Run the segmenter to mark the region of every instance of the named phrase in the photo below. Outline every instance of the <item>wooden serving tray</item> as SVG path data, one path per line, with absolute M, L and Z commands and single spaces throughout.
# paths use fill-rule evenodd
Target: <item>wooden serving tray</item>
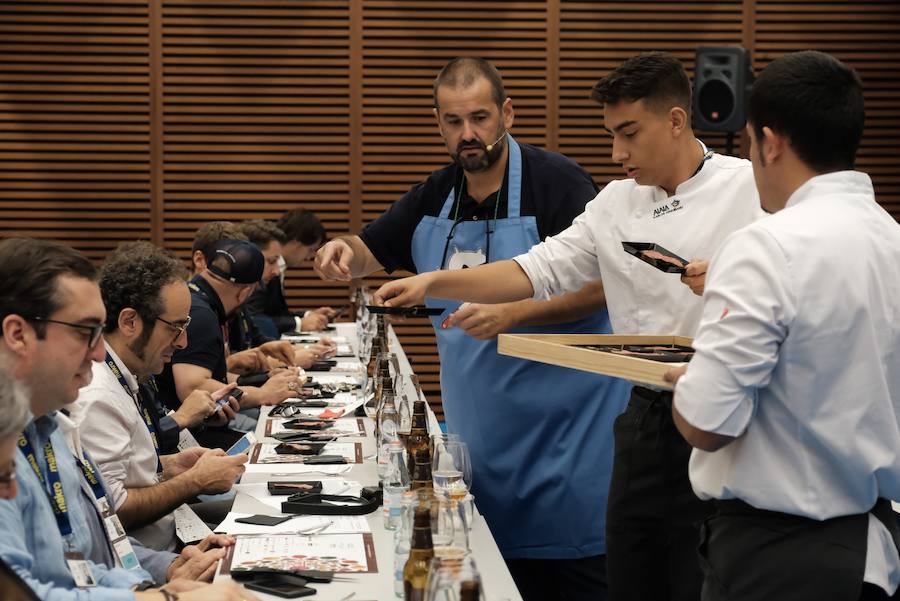
M 692 338 L 677 336 L 573 334 L 500 334 L 498 338 L 498 350 L 500 354 L 621 378 L 640 384 L 666 390 L 672 390 L 672 385 L 663 380 L 663 375 L 669 370 L 684 364 L 657 361 L 636 357 L 624 356 L 580 347 L 580 345 L 667 345 L 692 346 Z

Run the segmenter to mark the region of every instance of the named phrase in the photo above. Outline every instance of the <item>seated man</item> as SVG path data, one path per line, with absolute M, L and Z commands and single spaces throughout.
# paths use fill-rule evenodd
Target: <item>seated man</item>
M 290 311 L 284 294 L 284 277 L 286 269 L 301 266 L 303 262 L 313 259 L 317 250 L 326 241 L 326 230 L 315 214 L 302 208 L 286 211 L 275 225 L 284 235 L 281 254 L 280 271 L 278 279 L 273 278 L 264 288 L 255 292 L 247 302 L 247 308 L 257 326 L 272 336 L 286 332 L 301 331 L 317 331 L 323 329 L 336 312 L 333 308 L 325 307 L 306 311 L 301 314 Z
M 226 359 L 230 353 L 227 326 L 228 317 L 244 303 L 260 280 L 264 270 L 264 257 L 258 248 L 250 242 L 235 240 L 225 240 L 215 243 L 208 253 L 210 258 L 204 271 L 191 279 L 188 285 L 191 293 L 190 323 L 187 328 L 188 339 L 186 348 L 175 350 L 171 363 L 167 364 L 158 380 L 160 397 L 168 408 L 176 409 L 194 390 L 201 389 L 213 392 L 237 378 L 229 373 Z M 295 370 L 286 369 L 274 374 L 263 386 L 242 386 L 241 409 L 275 404 L 296 395 L 302 383 Z M 198 435 L 198 441 L 209 447 L 227 448 L 239 437 L 234 431 L 207 429 Z
M 238 375 L 245 375 L 267 372 L 273 368 L 296 365 L 306 368 L 323 356 L 329 350 L 326 346 L 295 350 L 289 342 L 277 340 L 277 336 L 269 336 L 261 331 L 245 312 L 241 306 L 228 316 L 227 324 L 230 353 L 226 360 L 228 371 Z M 263 273 L 262 283 L 268 282 L 279 273 L 278 264 L 282 250 L 281 241 L 283 237 L 281 232 L 266 222 L 257 220 L 243 229 L 228 221 L 214 221 L 201 226 L 196 232 L 192 249 L 192 263 L 193 277 L 203 272 L 207 266 L 207 254 L 217 242 L 224 240 L 249 240 L 262 251 L 266 266 Z
M 101 270 L 100 287 L 107 315 L 105 326 L 105 360 L 93 365 L 92 383 L 82 389 L 71 411 L 84 447 L 98 464 L 108 486 L 110 498 L 125 528 L 145 545 L 158 550 L 175 550 L 177 543 L 173 510 L 199 495 L 227 492 L 242 471 L 247 456 L 228 457 L 220 450 L 214 451 L 195 446 L 177 454 L 161 453 L 156 426 L 151 416 L 154 403 L 151 385 L 138 389 L 138 382 L 146 382 L 159 373 L 177 348 L 184 348 L 191 294 L 181 276 L 183 268 L 176 258 L 146 242 L 123 243 L 108 259 Z M 216 401 L 230 391 L 233 385 L 213 393 L 201 390 L 191 392 L 172 417 L 183 428 L 207 423 L 223 427 L 240 407 L 234 399 L 217 410 Z
M 280 276 L 281 271 L 279 266 L 286 238 L 283 232 L 272 223 L 264 220 L 249 220 L 238 225 L 238 229 L 247 239 L 258 247 L 263 254 L 266 266 L 262 278 L 262 287 L 267 287 Z M 275 344 L 288 345 L 281 352 L 291 352 L 292 347 L 289 342 L 283 341 L 277 343 L 269 342 L 273 339 L 265 335 L 246 307 L 239 309 L 229 321 L 229 339 L 232 343 L 232 351 L 242 351 L 265 343 L 272 349 Z M 331 351 L 330 345 L 319 344 L 306 348 L 293 348 L 294 364 L 307 368 Z M 261 293 L 258 288 L 251 296 Z
M 41 599 L 70 600 L 82 599 L 164 601 L 167 597 L 158 592 L 133 593 L 133 587 L 173 580 L 185 575 L 196 577 L 207 573 L 225 553 L 223 549 L 205 550 L 211 544 L 231 544 L 229 537 L 218 537 L 180 556 L 148 550 L 123 535 L 110 536 L 123 529 L 110 505 L 102 478 L 91 460 L 80 448 L 72 449 L 62 429 L 73 426 L 61 410 L 75 401 L 79 388 L 91 382 L 91 362 L 105 358 L 100 340 L 105 313 L 93 265 L 76 251 L 48 241 L 14 238 L 0 242 L 0 285 L 4 291 L 0 304 L 0 360 L 29 392 L 31 420 L 18 436 L 18 451 L 15 456 L 16 487 L 6 487 L 0 503 L 0 557 Z M 180 594 L 182 601 L 236 599 L 253 597 L 232 587 L 215 586 L 197 589 L 198 584 L 173 581 L 167 586 Z

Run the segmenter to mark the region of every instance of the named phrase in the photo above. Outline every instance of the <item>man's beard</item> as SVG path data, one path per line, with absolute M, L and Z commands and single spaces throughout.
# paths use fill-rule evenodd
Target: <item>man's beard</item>
M 455 163 L 467 172 L 474 173 L 478 173 L 486 171 L 498 161 L 502 155 L 505 141 L 505 135 L 497 142 L 493 143 L 491 150 L 487 150 L 486 145 L 479 140 L 467 141 L 461 141 L 456 150 L 451 156 Z M 482 153 L 470 156 L 463 156 L 462 152 L 467 149 L 473 149 L 475 148 L 482 150 Z
M 148 345 L 152 333 L 152 329 L 144 328 L 144 329 L 138 339 L 128 345 L 129 350 L 142 362 L 146 361 L 146 348 Z

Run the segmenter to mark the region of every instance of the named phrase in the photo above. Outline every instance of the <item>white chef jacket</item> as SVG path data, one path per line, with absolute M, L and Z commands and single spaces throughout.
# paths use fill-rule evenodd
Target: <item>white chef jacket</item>
M 77 400 L 71 409 L 71 416 L 78 426 L 81 443 L 99 467 L 106 482 L 110 499 L 117 511 L 127 498 L 129 488 L 142 488 L 157 485 L 157 456 L 148 428 L 133 399 L 124 389 L 105 362 L 95 362 L 92 367 L 93 374 L 92 383 L 81 389 Z M 146 526 L 128 532 L 147 547 L 158 550 L 172 551 L 177 545 L 174 514 L 169 514 Z M 107 350 L 120 370 L 134 394 L 138 395 L 138 382 L 112 348 L 104 341 Z
M 678 274 L 665 273 L 623 251 L 622 241 L 654 242 L 687 260 L 708 259 L 729 234 L 763 216 L 749 160 L 714 154 L 694 176 L 679 185 L 671 197 L 660 187 L 637 184 L 633 179 L 613 181 L 601 190 L 569 228 L 514 258 L 531 280 L 536 300 L 580 289 L 589 282 L 602 279 L 613 331 L 617 334 L 693 335 L 699 322 L 703 302 L 680 279 Z
M 876 203 L 871 181 L 865 173 L 846 171 L 813 177 L 791 196 L 784 210 L 732 234 L 714 256 L 706 284 L 702 321 L 694 343 L 696 353 L 675 391 L 675 407 L 695 428 L 739 438 L 715 453 L 693 450 L 689 471 L 694 490 L 702 499 L 738 498 L 758 508 L 819 519 L 869 512 L 879 497 L 900 500 L 900 225 Z M 871 515 L 866 579 L 891 593 L 900 581 L 900 559 L 886 529 Z

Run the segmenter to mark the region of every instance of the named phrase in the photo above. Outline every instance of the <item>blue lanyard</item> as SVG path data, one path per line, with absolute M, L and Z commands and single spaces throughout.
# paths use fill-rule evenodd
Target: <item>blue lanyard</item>
M 18 443 L 19 448 L 44 487 L 54 511 L 60 533 L 64 539 L 73 533 L 68 514 L 68 509 L 62 486 L 59 470 L 51 440 L 47 441 L 43 448 L 48 470 L 46 479 L 39 465 L 31 442 L 25 437 L 24 433 L 20 433 Z M 49 481 L 49 490 L 46 486 Z
M 128 395 L 132 398 L 139 413 L 142 417 L 149 432 L 152 440 L 157 458 L 157 474 L 161 473 L 163 470 L 160 457 L 160 449 L 154 424 L 147 408 L 132 391 L 122 373 L 109 353 L 106 352 L 105 362 Z

